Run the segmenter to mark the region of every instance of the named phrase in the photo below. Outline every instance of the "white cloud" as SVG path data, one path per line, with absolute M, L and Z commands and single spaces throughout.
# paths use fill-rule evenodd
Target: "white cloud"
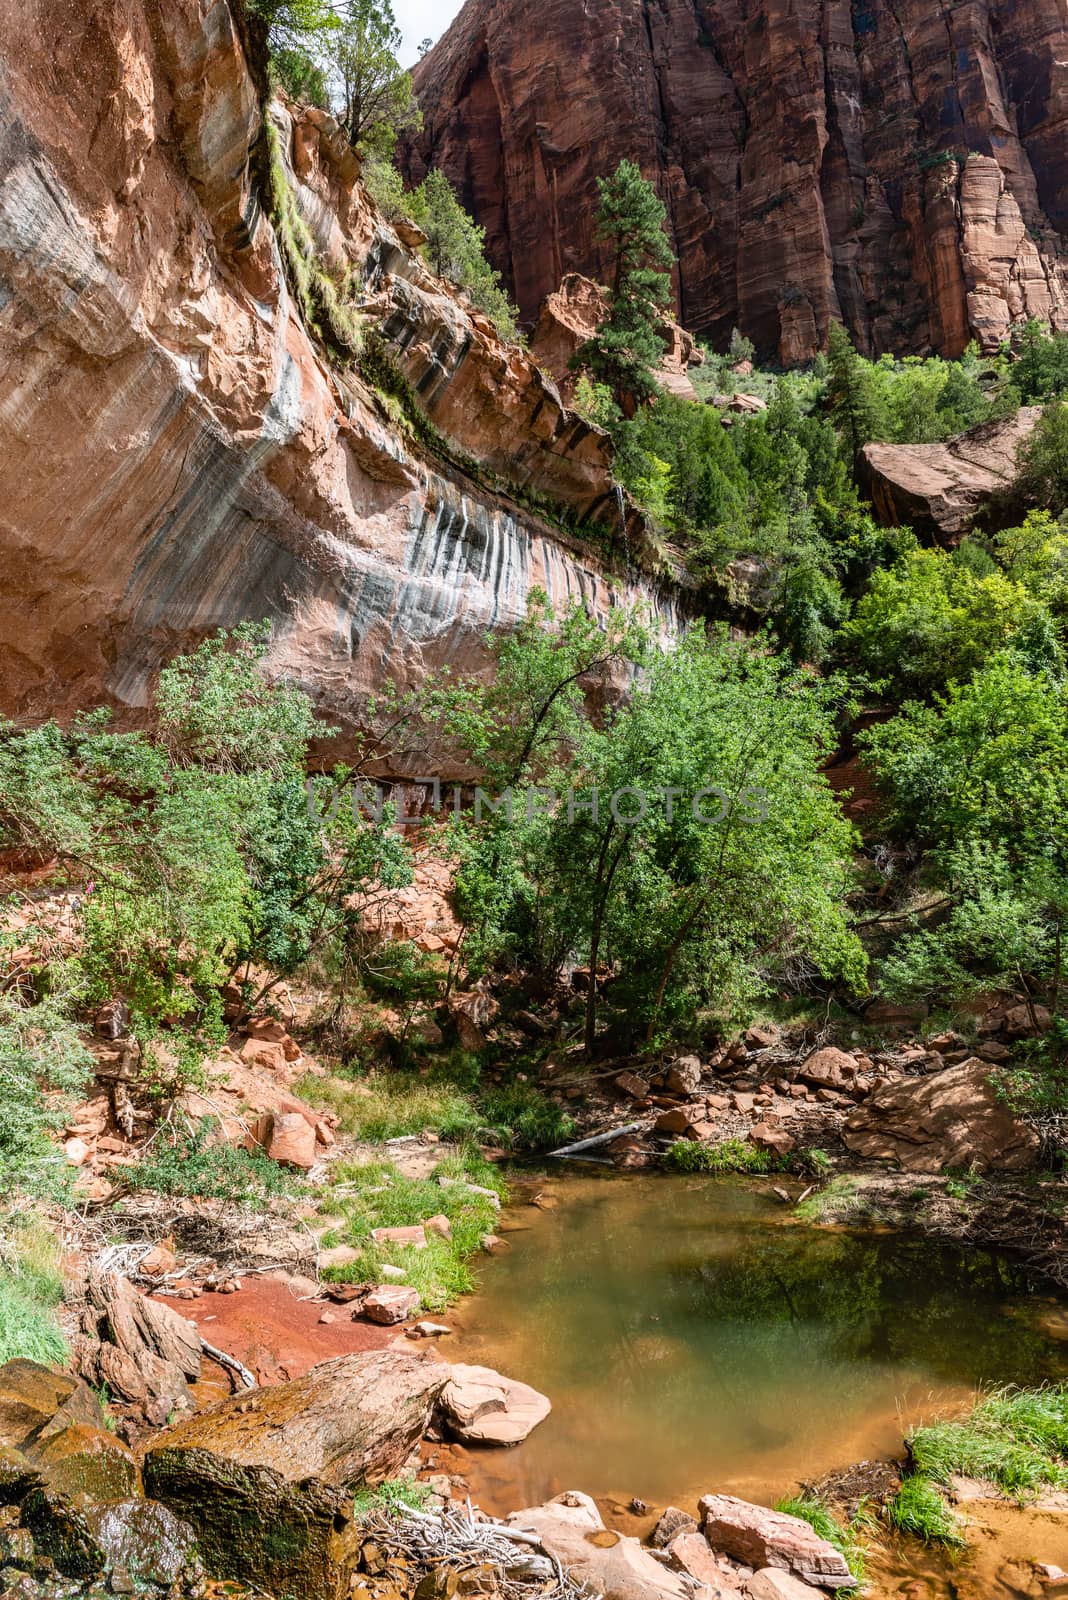
M 397 22 L 404 36 L 404 43 L 401 55 L 402 65 L 412 66 L 418 58 L 418 47 L 424 38 L 429 37 L 436 42 L 460 9 L 463 0 L 394 0 L 394 10 Z

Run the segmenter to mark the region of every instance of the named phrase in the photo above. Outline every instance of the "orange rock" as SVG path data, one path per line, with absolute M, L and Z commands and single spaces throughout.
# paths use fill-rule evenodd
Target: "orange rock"
M 293 1112 L 277 1112 L 268 1114 L 257 1122 L 254 1132 L 255 1140 L 273 1161 L 308 1171 L 316 1162 L 316 1135 L 314 1126 L 301 1114 Z

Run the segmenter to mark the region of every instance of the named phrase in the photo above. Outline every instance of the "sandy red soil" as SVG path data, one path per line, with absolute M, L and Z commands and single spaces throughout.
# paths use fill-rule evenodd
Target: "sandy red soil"
M 241 1279 L 242 1290 L 227 1295 L 209 1291 L 192 1301 L 166 1300 L 167 1304 L 195 1323 L 206 1340 L 236 1357 L 252 1371 L 261 1383 L 270 1384 L 298 1377 L 318 1363 L 334 1356 L 386 1346 L 402 1331 L 398 1328 L 385 1328 L 352 1319 L 349 1309 L 326 1301 L 301 1300 L 286 1283 L 272 1278 L 251 1276 Z M 328 1310 L 336 1320 L 322 1324 L 318 1319 Z

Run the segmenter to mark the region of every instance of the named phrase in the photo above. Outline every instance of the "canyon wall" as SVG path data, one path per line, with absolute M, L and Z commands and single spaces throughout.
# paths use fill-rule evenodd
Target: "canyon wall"
M 675 629 L 674 598 L 624 564 L 609 573 L 597 547 L 566 528 L 595 526 L 603 548 L 639 547 L 643 521 L 612 488 L 608 439 L 567 412 L 552 382 L 436 278 L 366 200 L 352 153 L 324 113 L 271 106 L 291 193 L 328 269 L 357 283 L 358 304 L 440 431 L 442 449 L 419 445 L 399 414 L 358 372 L 329 366 L 296 311 L 264 201 L 266 160 L 259 107 L 237 20 L 224 0 L 107 0 L 89 9 L 56 0 L 0 0 L 0 714 L 30 721 L 107 700 L 136 722 L 161 660 L 219 627 L 263 616 L 273 621 L 272 664 L 311 689 L 324 713 L 348 730 L 359 727 L 361 697 L 389 679 L 408 686 L 436 665 L 483 666 L 486 630 L 516 625 L 535 586 L 561 605 L 578 598 L 600 615 L 617 599 L 645 604 L 666 636 Z
M 489 249 L 529 322 L 567 271 L 603 278 L 606 252 L 595 236 L 596 181 L 625 157 L 636 160 L 664 198 L 677 265 L 678 320 L 722 349 L 735 325 L 755 340 L 761 356 L 787 364 L 812 358 L 833 319 L 845 320 L 863 350 L 959 353 L 971 337 L 992 350 L 1013 321 L 1031 314 L 1068 328 L 1068 3 L 1064 0 L 584 0 L 470 0 L 414 73 L 425 124 L 402 153 L 409 176 L 420 179 L 429 163 L 443 168 L 486 232 Z

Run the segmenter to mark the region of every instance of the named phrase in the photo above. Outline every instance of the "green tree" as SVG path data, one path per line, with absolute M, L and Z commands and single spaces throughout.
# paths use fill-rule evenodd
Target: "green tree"
M 315 56 L 323 36 L 337 29 L 341 20 L 329 0 L 248 0 L 248 9 L 251 16 L 259 20 L 266 32 L 268 45 L 273 57 L 283 51 L 297 52 L 305 56 Z
M 1043 507 L 1058 515 L 1068 508 L 1068 401 L 1054 400 L 1047 406 L 1032 435 L 1022 446 L 1020 451 L 1021 481 L 1027 492 Z
M 403 41 L 389 0 L 349 0 L 344 20 L 328 42 L 341 92 L 340 118 L 352 145 L 388 158 L 400 132 L 420 126 L 421 118 L 414 96 L 410 73 L 401 68 L 397 57 Z
M 896 695 L 931 694 L 953 680 L 964 682 L 1001 647 L 1014 640 L 1026 650 L 1029 630 L 1044 610 L 1022 585 L 999 571 L 980 577 L 957 555 L 933 549 L 915 549 L 906 553 L 891 569 L 876 571 L 851 620 L 842 627 L 839 643 L 843 654 L 873 678 L 887 684 Z
M 1063 685 L 1007 651 L 995 655 L 969 683 L 952 685 L 933 705 L 907 704 L 896 718 L 863 734 L 861 744 L 892 805 L 891 825 L 927 848 L 928 872 L 944 895 L 937 924 L 901 938 L 883 965 L 881 984 L 889 993 L 943 1000 L 955 999 L 992 985 L 1012 985 L 1030 996 L 1043 989 L 1055 1011 L 1062 1007 L 1064 936 L 1068 921 L 1068 701 Z
M 426 253 L 434 271 L 465 290 L 475 305 L 493 320 L 500 333 L 507 339 L 514 338 L 517 330 L 517 314 L 501 284 L 500 276 L 487 260 L 484 248 L 485 234 L 460 204 L 450 183 L 441 171 L 432 170 L 421 185 L 409 196 L 411 214 L 427 235 Z
M 885 437 L 888 425 L 885 410 L 872 377 L 870 367 L 857 352 L 848 333 L 841 324 L 832 323 L 829 330 L 827 357 L 828 363 L 827 394 L 830 413 L 840 431 L 851 465 L 857 461 L 865 444 Z
M 634 163 L 623 159 L 610 179 L 598 179 L 597 237 L 609 245 L 612 259 L 606 316 L 597 333 L 577 351 L 571 365 L 589 370 L 595 379 L 610 386 L 618 403 L 631 410 L 657 393 L 653 373 L 664 352 L 657 326 L 671 306 L 671 268 L 674 259 L 664 230 L 666 208 Z

